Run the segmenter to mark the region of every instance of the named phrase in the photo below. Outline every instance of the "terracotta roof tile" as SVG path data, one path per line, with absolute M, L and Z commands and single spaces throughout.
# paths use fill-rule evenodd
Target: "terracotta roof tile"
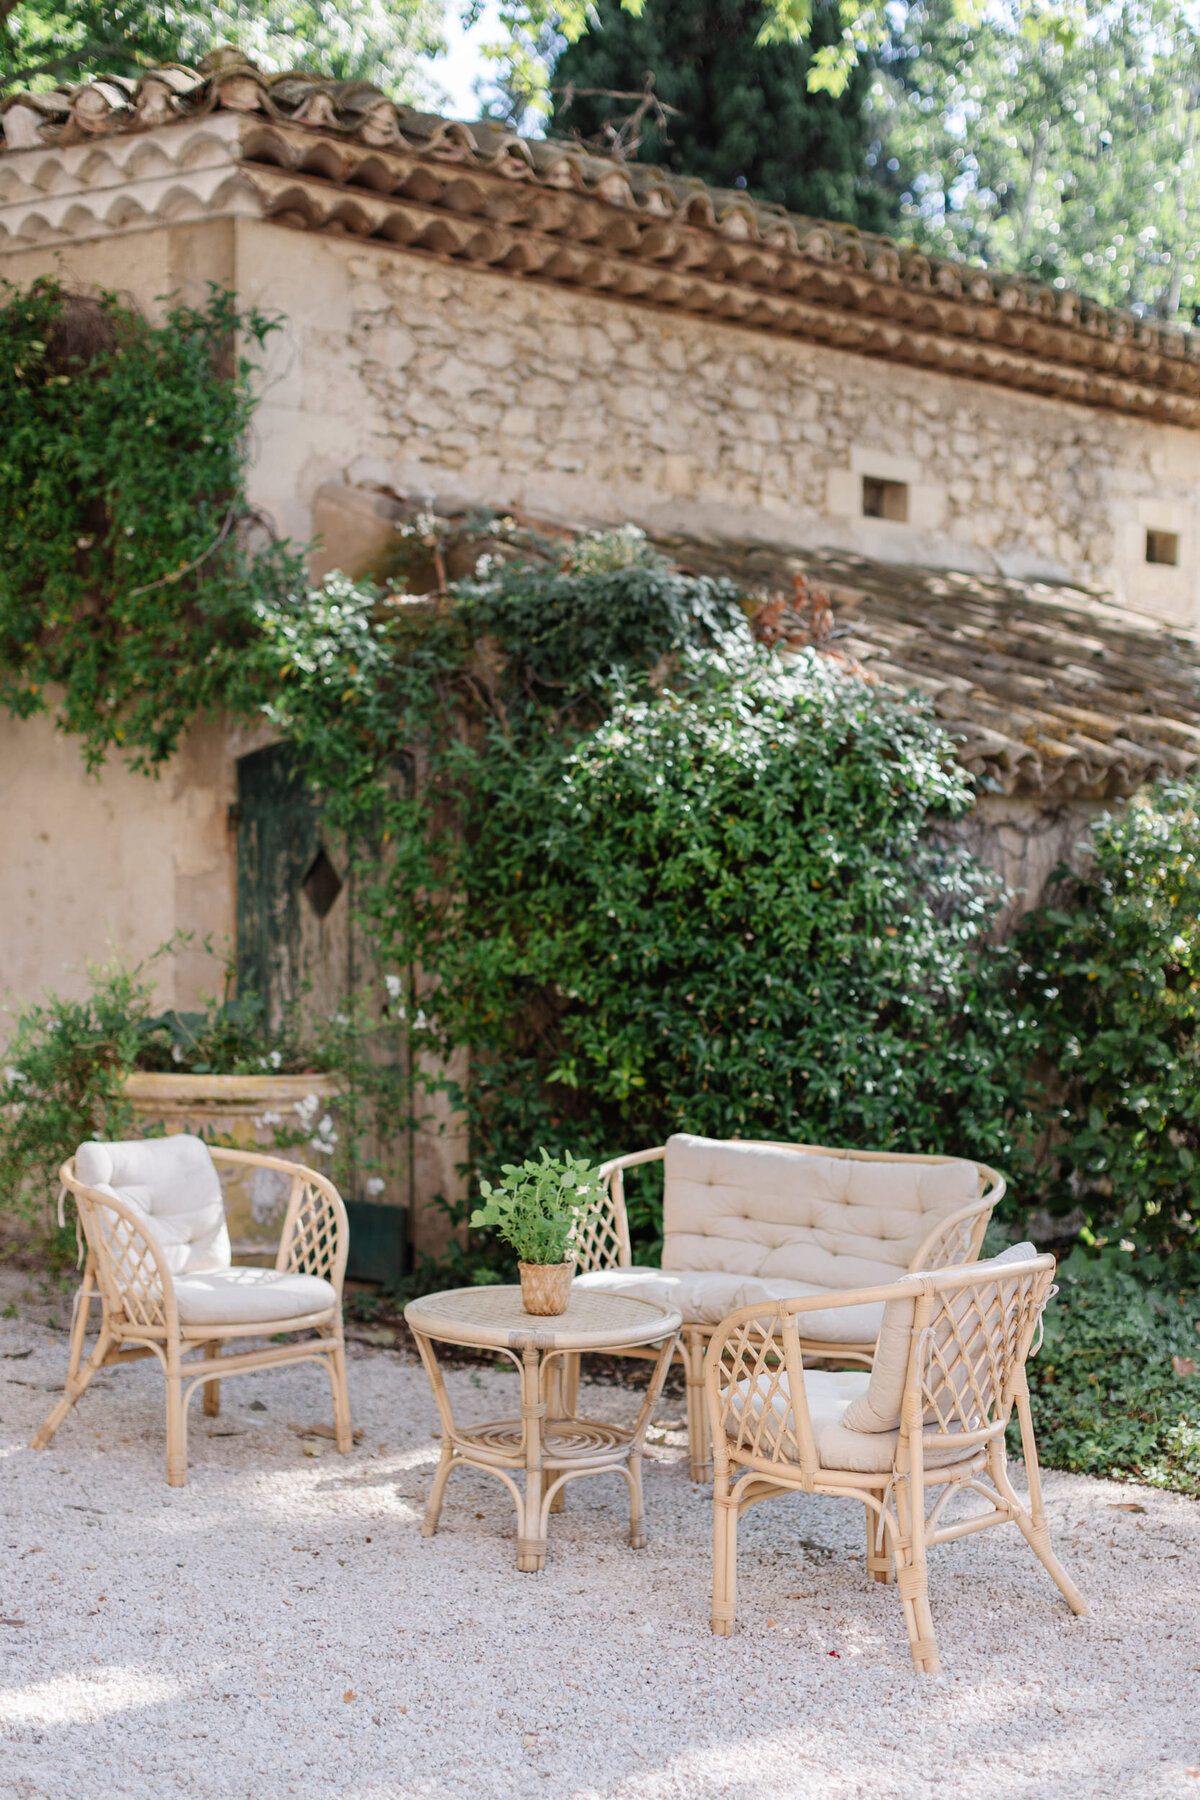
M 674 538 L 658 540 L 660 548 L 688 569 L 731 577 L 751 592 L 789 593 L 797 573 L 831 597 L 834 634 L 817 645 L 898 694 L 916 690 L 929 698 L 941 723 L 959 742 L 959 758 L 985 791 L 1059 799 L 1122 799 L 1150 780 L 1200 772 L 1200 635 L 1168 626 L 1082 589 L 1047 582 L 884 564 L 846 553 L 799 554 L 766 545 Z M 802 616 L 793 613 L 796 646 L 808 640 Z
M 114 148 L 133 136 L 225 119 L 224 152 L 241 172 L 236 190 L 204 182 L 181 148 L 178 180 L 145 197 L 150 216 L 176 216 L 189 182 L 201 208 L 235 203 L 297 229 L 342 231 L 417 253 L 472 262 L 536 280 L 562 282 L 979 380 L 1200 427 L 1200 334 L 1095 304 L 1071 290 L 935 257 L 846 225 L 810 219 L 644 165 L 622 164 L 557 140 L 524 140 L 495 123 L 451 121 L 394 103 L 368 83 L 329 81 L 299 70 L 269 76 L 226 49 L 196 68 L 149 69 L 138 81 L 107 78 L 52 92 L 18 92 L 0 104 L 6 162 L 17 178 L 0 182 L 0 248 L 25 236 L 44 242 L 77 230 L 120 229 L 124 215 L 92 197 L 83 169 L 60 170 L 64 187 L 79 185 L 81 206 L 47 207 L 46 194 L 63 192 L 48 169 L 22 184 L 16 162 L 106 138 Z

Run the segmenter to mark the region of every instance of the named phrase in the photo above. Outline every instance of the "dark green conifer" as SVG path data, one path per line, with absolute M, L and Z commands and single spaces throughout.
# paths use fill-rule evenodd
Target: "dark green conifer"
M 837 7 L 824 0 L 815 6 L 811 43 L 759 46 L 756 41 L 765 15 L 761 0 L 649 0 L 640 19 L 623 10 L 619 0 L 597 0 L 598 23 L 557 59 L 552 86 L 640 92 L 651 70 L 657 97 L 680 113 L 668 119 L 665 135 L 650 116 L 643 120 L 635 159 L 724 188 L 738 187 L 802 214 L 854 223 L 868 229 L 886 229 L 886 196 L 868 185 L 864 160 L 872 133 L 863 111 L 871 70 L 860 64 L 840 97 L 810 92 L 806 81 L 814 48 L 834 41 L 841 28 Z M 575 96 L 567 106 L 562 91 L 555 93 L 551 133 L 592 138 L 609 121 L 631 113 L 636 102 Z

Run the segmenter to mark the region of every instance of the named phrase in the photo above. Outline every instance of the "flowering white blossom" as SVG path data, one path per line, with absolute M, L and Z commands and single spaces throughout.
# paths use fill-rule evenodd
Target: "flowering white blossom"
M 374 1176 L 365 1181 L 365 1190 L 368 1196 L 374 1197 L 382 1193 L 386 1187 L 386 1182 L 382 1177 Z
M 314 1093 L 309 1093 L 301 1099 L 294 1102 L 294 1109 L 304 1129 L 308 1130 L 311 1126 L 320 1105 L 320 1097 Z
M 387 973 L 384 977 L 384 982 L 389 998 L 394 1001 L 400 999 L 403 988 L 402 976 L 394 973 Z

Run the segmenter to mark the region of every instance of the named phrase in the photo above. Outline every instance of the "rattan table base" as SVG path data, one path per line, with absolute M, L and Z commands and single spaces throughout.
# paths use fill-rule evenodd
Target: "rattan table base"
M 405 1312 L 433 1390 L 442 1423 L 442 1450 L 427 1504 L 421 1535 L 435 1533 L 448 1477 L 462 1463 L 494 1474 L 508 1487 L 517 1507 L 517 1569 L 532 1573 L 545 1567 L 549 1513 L 559 1510 L 566 1483 L 579 1477 L 612 1471 L 624 1477 L 630 1496 L 630 1545 L 645 1546 L 642 1459 L 645 1436 L 675 1348 L 681 1321 L 678 1311 L 623 1296 L 574 1291 L 566 1313 L 550 1319 L 525 1314 L 517 1287 L 451 1290 L 410 1303 Z M 521 1416 L 465 1426 L 456 1423 L 435 1351 L 439 1341 L 492 1349 L 513 1361 L 521 1377 Z M 574 1406 L 580 1353 L 627 1348 L 634 1344 L 659 1346 L 649 1385 L 631 1427 L 577 1417 Z

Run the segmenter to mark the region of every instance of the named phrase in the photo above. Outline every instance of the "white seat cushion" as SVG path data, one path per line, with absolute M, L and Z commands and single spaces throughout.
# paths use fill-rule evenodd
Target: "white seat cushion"
M 685 1323 L 712 1326 L 743 1306 L 773 1303 L 781 1299 L 807 1298 L 831 1291 L 810 1284 L 778 1278 L 759 1278 L 713 1270 L 689 1271 L 636 1266 L 589 1272 L 576 1278 L 576 1286 L 640 1298 L 679 1308 Z M 816 1311 L 801 1315 L 800 1329 L 804 1338 L 834 1344 L 875 1342 L 885 1309 L 879 1304 Z
M 805 1369 L 804 1383 L 813 1437 L 822 1469 L 884 1474 L 892 1469 L 900 1431 L 863 1431 L 850 1429 L 844 1422 L 849 1408 L 864 1396 L 872 1376 L 866 1371 L 832 1371 Z M 787 1375 L 783 1373 L 770 1399 L 769 1414 L 761 1441 L 763 1455 L 771 1454 L 781 1433 L 785 1434 L 784 1453 L 789 1460 L 798 1460 L 799 1448 L 786 1422 L 790 1413 L 790 1394 Z M 740 1382 L 731 1407 L 739 1418 L 748 1401 L 756 1419 L 762 1415 L 771 1383 L 769 1376 L 762 1375 L 752 1389 L 749 1381 Z M 932 1468 L 951 1466 L 975 1454 L 974 1446 L 960 1454 L 952 1445 L 926 1450 L 925 1467 Z
M 172 1276 L 228 1268 L 232 1260 L 220 1180 L 206 1144 L 198 1137 L 183 1133 L 156 1139 L 83 1143 L 75 1153 L 75 1174 L 83 1184 L 124 1202 L 150 1222 L 151 1233 Z
M 336 1306 L 336 1292 L 330 1283 L 316 1276 L 251 1267 L 233 1267 L 227 1269 L 179 1276 L 174 1282 L 180 1323 L 185 1327 L 238 1324 L 249 1327 L 321 1313 Z

